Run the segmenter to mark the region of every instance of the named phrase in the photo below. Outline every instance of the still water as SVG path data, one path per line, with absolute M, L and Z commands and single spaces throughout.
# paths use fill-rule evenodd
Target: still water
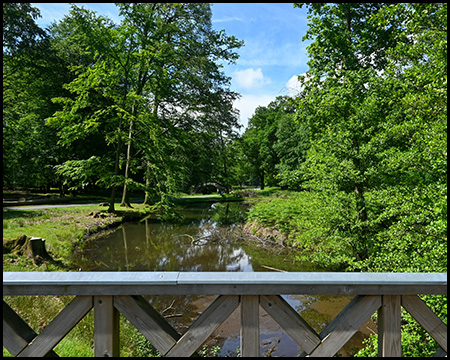
M 74 261 L 84 271 L 228 271 L 241 272 L 264 271 L 327 271 L 298 261 L 295 257 L 295 250 L 280 246 L 267 246 L 244 234 L 240 226 L 245 218 L 250 205 L 243 203 L 213 203 L 211 204 L 194 204 L 176 211 L 182 219 L 175 222 L 161 222 L 151 217 L 136 223 L 127 223 L 103 237 L 89 243 L 87 247 L 77 252 Z M 158 310 L 177 331 L 184 332 L 215 298 L 215 296 L 155 296 L 147 298 L 153 307 Z M 319 296 L 283 295 L 286 301 L 319 333 L 345 306 L 352 298 L 345 296 Z M 260 309 L 261 355 L 280 356 L 297 356 L 302 350 L 286 333 L 264 310 Z M 205 344 L 220 347 L 219 356 L 236 356 L 239 345 L 239 328 L 240 316 L 238 308 L 215 332 Z M 361 347 L 361 339 L 366 335 L 364 330 L 355 335 L 341 352 L 343 356 L 349 355 L 354 347 Z M 373 323 L 364 326 L 372 328 Z

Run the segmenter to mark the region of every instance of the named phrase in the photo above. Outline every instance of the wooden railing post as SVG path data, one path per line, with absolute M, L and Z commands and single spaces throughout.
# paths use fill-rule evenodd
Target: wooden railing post
M 119 357 L 119 314 L 117 310 L 114 306 L 113 296 L 94 296 L 94 355 L 97 357 Z
M 240 333 L 241 353 L 242 357 L 260 357 L 259 325 L 259 295 L 245 295 L 241 297 L 241 329 Z
M 383 357 L 401 357 L 402 353 L 401 344 L 401 295 L 382 295 L 382 304 L 378 311 L 378 356 Z
M 3 272 L 3 296 L 37 296 L 54 295 L 77 296 L 37 335 L 5 302 L 3 306 L 4 329 L 3 334 L 3 345 L 15 356 L 36 356 L 53 355 L 52 350 L 85 315 L 94 307 L 94 356 L 119 356 L 119 311 L 165 356 L 191 356 L 241 304 L 241 356 L 260 356 L 259 305 L 296 341 L 309 356 L 333 357 L 378 309 L 378 348 L 380 356 L 398 357 L 402 355 L 401 342 L 401 306 L 410 313 L 441 347 L 435 355 L 441 355 L 447 351 L 447 326 L 417 294 L 430 294 L 441 295 L 447 293 L 447 273 L 264 273 L 236 272 L 35 272 Z M 143 295 L 219 295 L 183 334 L 179 334 L 145 299 Z M 279 294 L 355 295 L 354 299 L 343 309 L 319 335 L 305 321 Z
M 402 305 L 406 311 L 410 313 L 413 317 L 437 342 L 441 347 L 443 351 L 447 352 L 447 326 L 440 319 L 427 305 L 427 304 L 416 295 L 406 295 L 402 297 Z

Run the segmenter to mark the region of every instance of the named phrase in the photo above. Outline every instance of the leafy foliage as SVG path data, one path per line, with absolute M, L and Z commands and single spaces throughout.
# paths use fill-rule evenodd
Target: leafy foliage
M 353 4 L 341 3 L 336 4 L 308 4 L 310 27 L 305 37 L 314 41 L 309 48 L 309 73 L 301 79 L 305 88 L 294 101 L 297 106 L 295 113 L 298 131 L 309 136 L 309 142 L 305 142 L 306 156 L 297 163 L 295 157 L 285 151 L 280 151 L 278 180 L 284 185 L 295 185 L 308 191 L 285 201 L 276 200 L 255 206 L 250 213 L 250 219 L 279 229 L 287 234 L 290 242 L 302 250 L 301 257 L 353 271 L 402 272 L 446 272 L 447 264 L 447 120 L 447 53 L 447 4 Z M 405 334 L 402 343 L 405 356 L 429 356 L 438 349 L 436 343 L 406 313 L 402 317 Z M 425 296 L 423 300 L 446 322 L 446 297 Z M 377 346 L 370 340 L 370 345 L 361 355 L 374 355 Z M 278 134 L 280 142 L 283 133 L 280 127 Z
M 248 128 L 243 135 L 241 144 L 245 160 L 249 163 L 252 175 L 258 177 L 261 189 L 264 189 L 265 185 L 273 186 L 277 184 L 276 176 L 278 166 L 289 168 L 289 164 L 284 163 L 280 165 L 280 157 L 283 157 L 288 162 L 294 162 L 291 159 L 303 151 L 304 143 L 303 139 L 299 138 L 297 133 L 291 134 L 287 134 L 288 128 L 292 121 L 295 108 L 288 97 L 279 96 L 266 107 L 258 107 L 249 122 Z M 297 141 L 300 141 L 299 149 L 293 149 L 288 147 Z M 303 132 L 299 134 L 302 136 Z
M 88 183 L 111 188 L 110 211 L 114 210 L 114 197 L 117 186 L 123 186 L 123 204 L 128 205 L 129 190 L 145 190 L 148 198 L 163 198 L 179 190 L 185 190 L 195 181 L 216 180 L 228 183 L 230 176 L 228 169 L 229 155 L 226 144 L 235 136 L 234 129 L 238 127 L 236 111 L 231 106 L 238 95 L 229 90 L 229 80 L 220 69 L 219 61 L 234 62 L 238 56 L 234 50 L 243 44 L 234 37 L 213 30 L 211 24 L 211 12 L 209 4 L 117 4 L 124 20 L 118 25 L 107 18 L 75 5 L 62 21 L 53 24 L 46 33 L 31 21 L 39 14 L 36 9 L 20 4 L 4 5 L 5 18 L 4 77 L 7 70 L 11 87 L 4 88 L 4 113 L 8 121 L 4 124 L 6 157 L 7 183 L 13 186 L 41 185 L 31 167 L 27 179 L 17 173 L 21 159 L 27 156 L 26 149 L 35 150 L 37 167 L 47 170 L 46 176 L 77 188 Z M 30 71 L 15 74 L 14 62 L 24 57 L 32 64 L 36 51 L 41 51 L 36 58 L 44 57 L 41 42 L 36 40 L 39 36 L 43 37 L 49 54 L 48 61 L 40 68 L 30 64 Z M 206 172 L 202 179 L 194 179 L 196 159 L 191 156 L 191 151 L 199 139 L 205 140 L 204 164 L 200 164 L 200 170 Z M 42 102 L 18 112 L 17 99 L 30 97 L 30 89 L 42 97 L 48 86 L 53 86 L 53 91 L 46 91 Z M 31 71 L 52 71 L 63 76 L 49 78 L 40 89 L 32 80 L 34 75 Z M 31 147 L 25 145 L 27 141 L 42 142 L 47 138 L 49 143 Z M 24 128 L 32 129 L 37 136 L 33 137 L 23 132 Z M 51 154 L 47 157 L 37 155 L 44 151 Z M 17 138 L 19 133 L 28 137 L 23 140 Z M 21 88 L 22 84 L 27 84 L 26 93 Z M 43 136 L 46 131 L 52 136 Z M 47 108 L 41 106 L 45 100 Z
M 60 175 L 63 179 L 63 184 L 68 186 L 68 190 L 77 190 L 96 183 L 107 171 L 107 162 L 96 156 L 92 156 L 86 160 L 69 160 L 60 165 L 55 166 L 56 168 L 56 174 Z
M 63 159 L 65 154 L 57 149 L 56 142 L 56 132 L 45 125 L 45 118 L 54 112 L 55 108 L 50 99 L 61 91 L 58 89 L 67 78 L 63 66 L 51 48 L 47 34 L 33 21 L 40 15 L 38 10 L 29 4 L 13 3 L 4 3 L 3 8 L 3 122 L 3 185 L 9 187 L 46 187 L 57 180 L 51 167 Z

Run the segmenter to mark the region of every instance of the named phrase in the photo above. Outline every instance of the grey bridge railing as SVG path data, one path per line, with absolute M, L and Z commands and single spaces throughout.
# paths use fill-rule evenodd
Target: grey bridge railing
M 94 356 L 119 356 L 119 312 L 123 314 L 149 341 L 164 356 L 191 356 L 239 305 L 241 316 L 241 356 L 259 356 L 260 347 L 259 334 L 259 305 L 263 308 L 287 333 L 302 349 L 307 356 L 334 356 L 371 316 L 378 310 L 378 356 L 401 356 L 401 307 L 411 314 L 440 346 L 436 355 L 447 356 L 447 326 L 417 295 L 422 294 L 447 294 L 447 273 L 359 273 L 295 272 L 282 273 L 268 272 L 3 272 L 3 296 L 28 295 L 75 295 L 73 300 L 37 335 L 3 300 L 3 344 L 13 356 L 36 356 L 55 355 L 53 349 L 82 318 L 93 308 L 94 312 Z M 214 301 L 184 333 L 180 334 L 144 299 L 143 295 L 218 295 Z M 283 298 L 282 294 L 318 294 L 354 295 L 353 299 L 319 335 Z

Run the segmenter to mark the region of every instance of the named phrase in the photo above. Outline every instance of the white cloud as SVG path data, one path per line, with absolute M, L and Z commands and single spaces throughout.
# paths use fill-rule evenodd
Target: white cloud
M 271 80 L 263 75 L 261 68 L 255 69 L 251 68 L 243 70 L 237 70 L 233 72 L 233 77 L 232 77 L 236 84 L 240 89 L 247 90 L 253 90 L 271 82 Z
M 213 18 L 212 23 L 215 23 L 230 22 L 235 21 L 243 22 L 246 21 L 242 18 L 238 17 L 223 17 L 225 18 L 218 19 L 214 19 Z
M 287 81 L 286 86 L 288 91 L 288 95 L 292 97 L 298 94 L 302 89 L 300 82 L 298 80 L 298 75 L 294 75 Z
M 272 101 L 276 98 L 276 96 L 267 94 L 263 95 L 259 95 L 243 94 L 242 97 L 234 102 L 234 107 L 240 111 L 240 123 L 245 126 L 241 130 L 243 133 L 248 124 L 248 120 L 253 116 L 255 111 L 258 106 L 266 106 Z
M 301 73 L 303 74 L 293 76 L 287 81 L 285 86 L 282 90 L 282 93 L 289 96 L 293 97 L 297 95 L 303 90 L 303 86 L 301 84 L 298 79 L 299 76 L 305 76 L 306 74 L 306 79 L 308 79 L 308 77 L 307 73 Z

